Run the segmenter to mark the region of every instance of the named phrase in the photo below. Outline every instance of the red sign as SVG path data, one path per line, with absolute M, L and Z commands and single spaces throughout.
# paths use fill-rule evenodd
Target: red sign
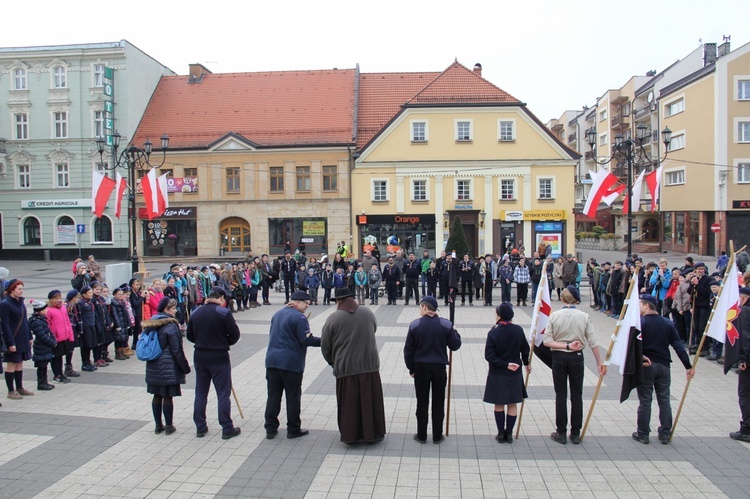
M 711 230 L 713 233 L 717 233 L 720 232 L 721 228 L 720 224 L 718 223 L 713 223 L 711 226 Z

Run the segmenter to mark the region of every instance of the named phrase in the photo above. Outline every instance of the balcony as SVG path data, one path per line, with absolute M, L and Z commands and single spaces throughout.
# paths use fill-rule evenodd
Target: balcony
M 568 143 L 571 144 L 577 141 L 577 135 L 574 131 L 574 133 L 569 134 L 567 140 Z
M 622 128 L 627 128 L 629 125 L 629 114 L 623 113 L 622 114 L 616 115 L 611 118 L 611 128 L 615 129 Z
M 634 115 L 636 120 L 637 120 L 646 116 L 650 114 L 651 110 L 651 105 L 647 104 L 635 110 Z
M 584 157 L 586 161 L 593 160 L 593 155 L 592 151 L 587 151 L 586 153 L 585 151 Z

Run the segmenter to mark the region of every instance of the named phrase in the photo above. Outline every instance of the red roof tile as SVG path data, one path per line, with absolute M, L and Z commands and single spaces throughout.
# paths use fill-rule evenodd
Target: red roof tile
M 500 104 L 522 104 L 517 99 L 478 75 L 456 61 L 405 104 L 409 106 L 430 105 L 452 105 L 481 104 L 485 105 Z
M 134 142 L 138 144 L 149 138 L 156 143 L 163 133 L 170 135 L 170 149 L 204 148 L 232 132 L 259 146 L 297 146 L 351 143 L 353 135 L 354 91 L 355 71 L 351 69 L 339 70 L 291 71 L 248 73 L 205 74 L 199 83 L 188 83 L 188 76 L 162 77 L 149 103 L 134 137 Z

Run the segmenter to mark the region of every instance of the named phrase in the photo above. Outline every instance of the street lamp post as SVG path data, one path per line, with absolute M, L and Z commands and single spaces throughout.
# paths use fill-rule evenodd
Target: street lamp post
M 135 170 L 159 169 L 165 162 L 169 141 L 168 135 L 162 135 L 160 140 L 161 144 L 162 156 L 161 162 L 157 165 L 150 162 L 153 144 L 147 139 L 141 148 L 130 143 L 117 157 L 121 135 L 116 131 L 113 136 L 112 153 L 114 164 L 104 163 L 103 156 L 106 146 L 106 140 L 102 137 L 97 138 L 96 142 L 98 151 L 100 155 L 100 162 L 106 170 L 114 170 L 122 168 L 127 170 L 129 197 L 128 195 L 130 220 L 129 243 L 132 274 L 138 273 L 138 260 L 136 236 L 136 225 L 137 221 L 135 183 Z
M 633 215 L 632 211 L 633 179 L 633 170 L 635 160 L 638 160 L 638 166 L 652 165 L 657 166 L 666 159 L 672 132 L 667 126 L 661 133 L 663 142 L 665 146 L 665 153 L 663 158 L 653 158 L 645 151 L 643 144 L 650 134 L 646 125 L 641 123 L 636 126 L 636 138 L 625 138 L 619 134 L 615 138 L 614 150 L 609 158 L 604 161 L 598 161 L 596 154 L 597 131 L 593 126 L 585 133 L 592 152 L 592 159 L 599 165 L 605 165 L 611 163 L 616 157 L 624 155 L 627 162 L 627 212 L 627 255 L 629 259 L 632 255 L 632 239 Z

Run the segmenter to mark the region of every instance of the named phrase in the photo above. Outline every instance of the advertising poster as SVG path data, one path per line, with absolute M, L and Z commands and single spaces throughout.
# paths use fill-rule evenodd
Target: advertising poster
M 540 250 L 544 244 L 546 254 L 547 253 L 555 257 L 562 255 L 562 233 L 536 233 L 536 247 Z M 546 246 L 550 246 L 550 252 L 546 251 Z M 543 253 L 539 251 L 541 256 Z
M 325 221 L 303 221 L 303 236 L 325 236 L 326 234 Z
M 75 244 L 77 235 L 76 232 L 76 225 L 56 225 L 57 233 L 57 237 L 56 244 Z
M 167 177 L 167 189 L 168 193 L 198 193 L 198 177 L 189 177 L 179 178 Z M 137 179 L 136 194 L 142 194 L 141 179 Z

